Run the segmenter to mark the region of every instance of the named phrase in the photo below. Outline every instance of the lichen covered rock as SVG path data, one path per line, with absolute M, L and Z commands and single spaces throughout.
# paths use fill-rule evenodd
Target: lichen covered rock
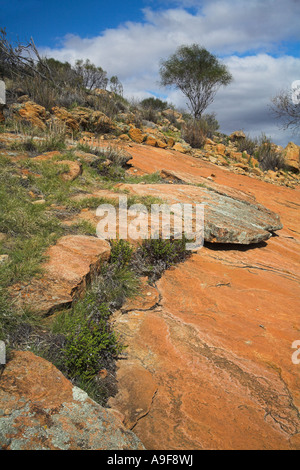
M 5 450 L 118 450 L 127 449 L 134 450 L 143 449 L 142 443 L 132 432 L 125 429 L 120 420 L 120 414 L 111 409 L 105 409 L 88 397 L 86 393 L 72 384 L 54 365 L 30 352 L 15 351 L 11 360 L 7 365 L 1 377 L 0 386 L 0 449 Z

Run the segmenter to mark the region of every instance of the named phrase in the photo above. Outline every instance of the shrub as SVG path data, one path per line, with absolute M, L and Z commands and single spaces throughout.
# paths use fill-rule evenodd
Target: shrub
M 101 304 L 98 308 L 98 317 L 97 321 L 88 318 L 83 310 L 86 306 L 88 300 L 88 296 L 80 307 L 79 311 L 67 316 L 65 320 L 65 326 L 66 344 L 62 351 L 64 358 L 64 367 L 66 368 L 68 376 L 85 380 L 92 379 L 104 365 L 103 360 L 103 355 L 108 353 L 114 356 L 118 355 L 121 351 L 122 347 L 118 344 L 116 336 L 110 329 L 107 321 L 109 313 L 105 305 Z
M 259 165 L 263 171 L 271 170 L 275 171 L 276 170 L 285 168 L 285 161 L 282 152 L 278 152 L 275 147 L 270 141 L 270 140 L 266 138 L 262 138 L 262 143 L 259 145 L 257 150 L 254 155 L 257 160 L 259 161 Z
M 157 111 L 162 111 L 168 108 L 168 103 L 165 101 L 160 100 L 159 98 L 150 97 L 145 99 L 140 102 L 140 106 L 145 109 L 151 109 Z
M 46 110 L 50 111 L 57 103 L 58 95 L 58 91 L 52 84 L 45 80 L 43 80 L 39 75 L 35 75 L 30 77 L 26 76 L 20 77 L 16 77 L 13 83 L 10 88 L 10 92 L 12 96 L 16 97 L 18 88 L 22 90 L 22 94 L 28 95 L 30 99 L 41 106 L 45 107 Z
M 106 180 L 117 181 L 121 180 L 125 178 L 125 170 L 127 163 L 132 157 L 129 153 L 123 150 L 113 146 L 109 146 L 106 148 L 91 150 L 99 159 L 92 163 L 91 166 L 96 170 L 99 175 L 103 176 Z
M 185 46 L 184 45 L 178 48 L 176 52 L 169 57 L 168 59 L 161 61 L 160 72 L 162 86 L 174 86 L 182 92 L 188 100 L 188 104 L 192 112 L 195 119 L 199 119 L 204 111 L 213 100 L 218 89 L 221 85 L 226 86 L 231 82 L 232 76 L 226 66 L 222 63 L 213 55 L 204 48 L 196 44 Z
M 207 123 L 203 118 L 198 120 L 191 120 L 185 124 L 182 129 L 182 137 L 186 142 L 190 144 L 192 148 L 202 148 L 208 135 L 209 127 Z
M 253 140 L 248 134 L 245 138 L 242 138 L 236 141 L 235 144 L 239 152 L 246 152 L 250 155 L 253 155 L 258 144 L 258 140 L 254 138 Z
M 158 112 L 155 109 L 151 108 L 146 108 L 142 110 L 141 115 L 142 119 L 148 121 L 152 122 L 156 124 L 159 120 L 160 116 Z
M 205 121 L 208 127 L 207 130 L 207 137 L 212 138 L 215 133 L 219 128 L 220 127 L 218 121 L 217 121 L 215 113 L 209 113 L 211 114 L 206 113 L 208 114 L 203 115 L 202 119 Z
M 121 239 L 116 241 L 114 240 L 111 241 L 111 259 L 110 257 L 111 262 L 117 264 L 122 267 L 127 266 L 131 261 L 133 253 L 133 248 L 127 240 L 126 240 Z
M 147 275 L 152 282 L 160 278 L 163 272 L 170 267 L 175 264 L 183 261 L 191 255 L 190 251 L 187 251 L 185 246 L 187 241 L 185 237 L 181 239 L 176 239 L 172 238 L 167 240 L 161 238 L 155 239 L 144 240 L 136 251 L 133 258 L 132 264 L 135 271 L 142 275 Z
M 132 268 L 132 266 L 126 265 L 122 255 L 120 255 L 116 262 L 112 262 L 103 267 L 101 272 L 94 286 L 94 294 L 98 304 L 104 303 L 106 305 L 110 312 L 112 312 L 121 307 L 127 298 L 137 293 L 139 283 L 137 275 Z
M 123 167 L 125 167 L 128 161 L 132 159 L 132 158 L 131 154 L 130 154 L 124 150 L 114 146 L 109 146 L 102 151 L 102 155 L 109 160 L 115 165 Z

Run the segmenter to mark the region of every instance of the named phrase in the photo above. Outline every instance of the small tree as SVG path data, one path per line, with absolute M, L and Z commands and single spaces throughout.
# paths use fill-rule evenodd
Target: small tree
M 227 86 L 232 80 L 232 76 L 225 65 L 220 63 L 218 59 L 204 48 L 196 44 L 189 46 L 180 46 L 177 50 L 170 58 L 161 62 L 160 70 L 161 82 L 162 86 L 174 86 L 182 91 L 189 101 L 187 104 L 192 112 L 195 119 L 199 119 L 204 110 L 212 103 L 216 93 L 221 85 Z
M 77 60 L 75 66 L 75 70 L 79 78 L 82 82 L 82 85 L 89 90 L 96 89 L 94 88 L 106 89 L 108 81 L 107 74 L 101 67 L 96 66 L 87 59 L 85 62 L 82 60 Z
M 282 122 L 282 127 L 284 130 L 289 129 L 293 130 L 295 132 L 300 131 L 300 99 L 296 96 L 296 92 L 291 89 L 280 91 L 275 97 L 272 98 L 271 110 L 274 116 Z M 298 90 L 299 96 L 300 94 L 300 90 Z
M 111 92 L 112 92 L 122 97 L 123 97 L 123 86 L 117 76 L 112 76 L 110 79 L 110 88 Z

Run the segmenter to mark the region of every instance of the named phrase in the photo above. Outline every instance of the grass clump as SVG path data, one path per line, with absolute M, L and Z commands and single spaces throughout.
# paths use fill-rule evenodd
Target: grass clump
M 98 157 L 97 159 L 90 163 L 90 167 L 94 169 L 97 175 L 101 177 L 105 181 L 110 181 L 114 182 L 124 180 L 126 176 L 125 171 L 128 167 L 127 163 L 132 157 L 129 153 L 115 146 L 111 146 L 100 148 L 92 148 L 85 144 L 79 144 L 76 148 L 87 153 L 91 153 Z
M 260 168 L 264 171 L 270 170 L 274 171 L 285 168 L 285 164 L 283 155 L 265 134 L 261 134 L 261 136 L 257 138 L 250 138 L 248 135 L 244 138 L 239 140 L 235 143 L 239 152 L 246 152 L 251 156 L 258 160 Z
M 238 151 L 242 153 L 246 151 L 248 155 L 253 155 L 258 145 L 258 140 L 254 138 L 252 138 L 248 135 L 245 136 L 247 137 L 239 139 L 235 141 L 235 147 L 236 145 Z
M 61 236 L 62 230 L 60 223 L 52 214 L 47 211 L 45 205 L 34 205 L 28 195 L 28 190 L 24 184 L 24 180 L 14 173 L 15 167 L 6 159 L 0 156 L 0 230 L 2 237 L 0 243 L 0 255 L 8 255 L 7 261 L 1 264 L 0 277 L 0 339 L 7 341 L 8 346 L 16 341 L 16 332 L 21 331 L 20 335 L 26 336 L 34 317 L 27 311 L 18 310 L 8 295 L 8 288 L 14 284 L 28 281 L 42 272 L 41 264 L 44 259 L 45 250 Z
M 96 228 L 89 221 L 85 220 L 80 220 L 70 226 L 70 232 L 79 235 L 85 235 L 96 236 Z
M 1 270 L 1 279 L 6 277 L 6 283 L 10 284 L 22 279 L 27 279 L 36 274 L 39 269 L 39 265 L 43 257 L 43 253 L 46 248 L 55 241 L 62 232 L 59 222 L 48 212 L 43 204 L 39 205 L 32 204 L 26 188 L 22 184 L 23 180 L 9 170 L 9 166 L 1 165 L 1 158 L 0 160 L 0 200 L 1 204 L 0 221 L 0 231 L 7 236 L 0 245 L 0 254 L 8 254 L 10 261 L 3 266 Z
M 270 142 L 272 141 L 263 134 L 262 135 L 259 140 L 259 145 L 254 153 L 254 157 L 259 161 L 259 165 L 262 170 L 265 171 L 271 170 L 274 171 L 285 168 L 285 162 L 284 157 L 282 152 L 277 150 L 275 145 Z
M 21 141 L 16 141 L 11 144 L 10 147 L 11 150 L 26 151 L 32 156 L 36 156 L 43 153 L 51 151 L 60 151 L 65 150 L 66 146 L 65 139 L 65 135 L 61 134 L 57 135 L 53 134 L 54 135 L 46 135 L 43 139 L 39 138 L 35 138 L 32 136 L 27 137 Z

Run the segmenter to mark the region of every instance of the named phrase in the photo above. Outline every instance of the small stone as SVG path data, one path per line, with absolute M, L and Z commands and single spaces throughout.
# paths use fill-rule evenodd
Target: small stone
M 32 204 L 44 204 L 47 202 L 43 199 L 38 200 L 34 201 L 33 200 Z
M 101 379 L 105 379 L 107 377 L 108 373 L 109 372 L 105 369 L 103 369 L 99 371 L 98 375 Z
M 0 255 L 0 263 L 1 265 L 4 264 L 9 261 L 9 255 L 5 254 L 4 255 Z

